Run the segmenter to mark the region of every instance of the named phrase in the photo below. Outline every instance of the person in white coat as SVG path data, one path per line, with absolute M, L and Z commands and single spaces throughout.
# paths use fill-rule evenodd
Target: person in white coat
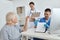
M 33 21 L 35 21 L 35 18 L 31 17 L 32 13 L 39 12 L 41 12 L 35 8 L 35 3 L 34 2 L 30 2 L 29 4 L 30 8 L 30 10 L 28 10 L 25 23 L 25 26 L 24 27 L 26 31 L 29 27 L 30 30 L 30 28 L 34 28 L 35 24 L 33 23 L 35 22 L 30 22 L 29 19 L 33 19 Z M 29 22 L 28 23 L 28 21 L 29 21 Z M 28 27 L 27 28 L 27 26 L 28 26 Z

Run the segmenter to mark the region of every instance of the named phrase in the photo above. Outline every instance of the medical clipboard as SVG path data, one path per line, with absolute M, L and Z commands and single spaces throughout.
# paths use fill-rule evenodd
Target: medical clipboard
M 40 16 L 40 12 L 33 12 L 31 16 L 32 18 L 31 17 L 29 21 L 31 22 L 34 22 L 35 19 L 35 18 Z M 33 17 L 34 19 L 32 19 Z
M 39 17 L 40 16 L 40 12 L 36 12 L 32 13 L 31 17 Z

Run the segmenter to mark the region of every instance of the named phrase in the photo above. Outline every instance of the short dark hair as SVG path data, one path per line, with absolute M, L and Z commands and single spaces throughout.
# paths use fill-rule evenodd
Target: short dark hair
M 30 2 L 29 5 L 31 4 L 35 5 L 34 2 Z
M 51 9 L 50 8 L 46 8 L 45 11 L 46 12 L 51 12 Z

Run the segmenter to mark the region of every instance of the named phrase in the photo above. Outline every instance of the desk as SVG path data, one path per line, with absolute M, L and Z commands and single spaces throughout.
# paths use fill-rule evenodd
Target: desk
M 21 32 L 23 33 L 21 34 L 27 38 L 28 37 L 34 37 L 39 38 L 46 39 L 50 40 L 48 39 L 52 40 L 50 39 L 55 40 L 60 40 L 60 37 L 59 36 L 46 33 L 39 33 L 35 32 L 35 29 L 27 29 L 29 30 L 25 32 Z M 26 38 L 25 40 L 27 40 Z

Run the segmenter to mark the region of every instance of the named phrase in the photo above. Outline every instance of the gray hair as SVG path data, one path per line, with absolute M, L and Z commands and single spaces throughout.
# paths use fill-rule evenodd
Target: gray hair
M 6 22 L 8 22 L 12 20 L 15 16 L 16 15 L 12 12 L 8 12 L 6 16 Z

